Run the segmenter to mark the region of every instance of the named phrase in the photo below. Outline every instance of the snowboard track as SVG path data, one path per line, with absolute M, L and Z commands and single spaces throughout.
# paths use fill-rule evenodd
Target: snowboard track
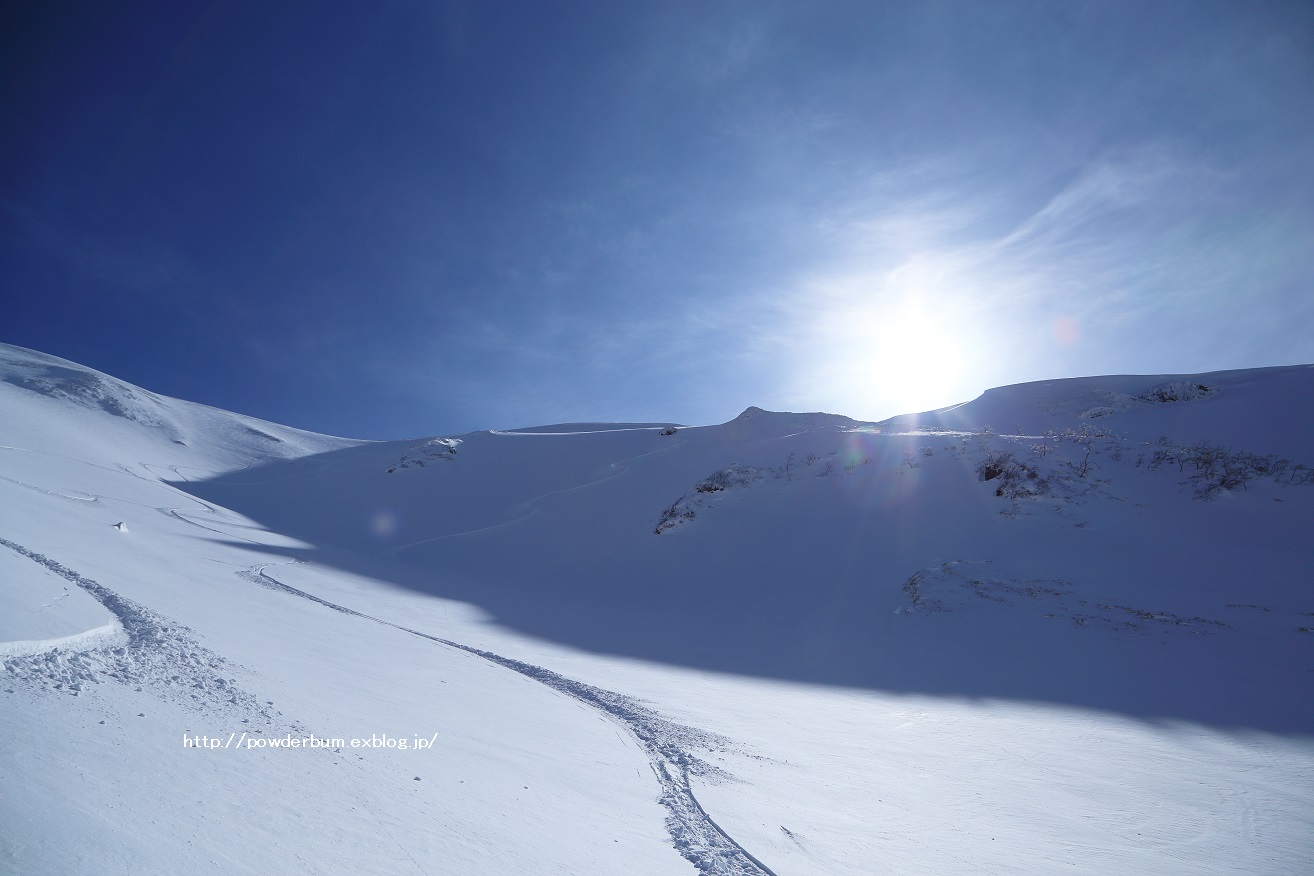
M 702 873 L 712 876 L 777 876 L 773 871 L 750 853 L 714 821 L 695 798 L 689 776 L 726 777 L 725 772 L 690 753 L 690 749 L 715 749 L 730 741 L 724 737 L 670 721 L 631 697 L 572 679 L 548 669 L 409 628 L 321 598 L 277 580 L 264 571 L 272 564 L 259 564 L 237 574 L 262 587 L 305 599 L 344 614 L 368 620 L 472 655 L 518 673 L 593 708 L 622 726 L 636 739 L 643 750 L 662 790 L 658 802 L 669 812 L 664 822 L 677 851 Z
M 252 732 L 261 733 L 260 724 L 274 731 L 304 732 L 298 724 L 284 720 L 282 714 L 236 685 L 234 664 L 195 641 L 193 631 L 162 616 L 42 554 L 0 537 L 0 544 L 74 584 L 96 599 L 121 625 L 125 639 L 90 648 L 56 646 L 39 654 L 7 657 L 2 661 L 5 671 L 17 681 L 42 689 L 77 696 L 99 683 L 114 682 L 148 691 L 162 699 L 226 718 L 237 716 L 252 725 Z

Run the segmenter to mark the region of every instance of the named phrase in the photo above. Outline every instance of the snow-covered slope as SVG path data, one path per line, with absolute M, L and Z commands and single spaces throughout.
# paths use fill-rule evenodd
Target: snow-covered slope
M 273 460 L 294 458 L 359 445 L 364 442 L 315 434 L 181 400 L 167 398 L 61 358 L 0 343 L 0 390 L 3 394 L 6 438 L 37 444 L 46 452 L 63 454 L 79 460 L 112 460 L 116 463 L 140 464 L 122 457 L 124 450 L 149 446 L 152 465 L 198 466 L 212 473 Z
M 414 443 L 387 443 L 250 468 L 188 487 L 194 493 L 315 546 L 296 556 L 331 564 L 326 547 L 395 559 L 426 570 L 417 583 L 401 569 L 390 576 L 398 584 L 479 604 L 505 625 L 569 646 L 705 669 L 884 690 L 1057 701 L 1155 717 L 1284 730 L 1312 727 L 1314 701 L 1278 696 L 1235 666 L 1243 654 L 1277 665 L 1301 665 L 1311 643 L 1296 631 L 1314 605 L 1304 583 L 1314 579 L 1314 556 L 1304 538 L 1311 522 L 1310 445 L 1314 368 L 1180 378 L 1099 378 L 998 390 L 948 413 L 882 424 L 859 424 L 838 416 L 781 414 L 751 409 L 725 425 L 669 431 L 660 427 L 480 433 Z M 909 586 L 917 576 L 962 594 L 931 619 Z M 1159 401 L 1155 392 L 1178 384 L 1209 387 L 1194 400 Z M 1091 418 L 1091 401 L 1118 394 L 1126 409 Z M 1005 434 L 980 431 L 1003 415 L 1022 428 Z M 1018 602 L 1005 596 L 1027 582 L 1038 591 Z M 1216 460 L 1191 461 L 1203 441 Z
M 748 411 L 724 425 L 575 424 L 372 444 L 325 438 L 154 395 L 66 361 L 6 346 L 0 355 L 0 629 L 4 699 L 0 861 L 17 872 L 817 873 L 1308 872 L 1314 865 L 1314 476 L 1314 367 L 1182 376 L 1092 378 L 1003 387 L 957 408 L 869 424 L 834 415 Z M 270 740 L 313 737 L 334 747 L 269 748 Z

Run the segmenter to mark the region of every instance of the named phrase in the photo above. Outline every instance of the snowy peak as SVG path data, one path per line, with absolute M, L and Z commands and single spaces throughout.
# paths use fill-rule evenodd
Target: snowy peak
M 796 423 L 809 423 L 824 424 L 835 423 L 852 424 L 857 422 L 846 416 L 821 412 L 774 412 L 755 406 L 749 406 L 730 422 L 735 422 L 768 419 L 783 419 Z
M 842 429 L 851 428 L 861 423 L 845 416 L 820 412 L 797 413 L 769 411 L 756 406 L 750 406 L 733 419 L 721 426 L 735 434 L 750 434 L 756 438 L 765 437 L 769 435 L 821 429 Z

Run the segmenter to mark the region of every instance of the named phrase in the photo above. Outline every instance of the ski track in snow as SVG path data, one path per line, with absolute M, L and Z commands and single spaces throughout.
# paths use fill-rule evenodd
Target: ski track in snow
M 50 490 L 18 480 L 0 475 L 0 480 L 13 484 L 17 486 L 50 496 L 74 501 L 93 502 L 98 501 L 99 497 L 88 494 L 77 496 L 71 495 L 67 492 L 62 492 L 55 490 Z
M 268 727 L 295 733 L 304 732 L 297 724 L 283 721 L 281 713 L 236 686 L 228 660 L 195 642 L 190 629 L 173 622 L 49 558 L 1 537 L 0 544 L 82 588 L 108 610 L 121 628 L 121 633 L 108 641 L 75 637 L 50 641 L 50 647 L 36 654 L 7 656 L 3 661 L 4 669 L 13 678 L 36 687 L 78 696 L 92 685 L 110 681 L 149 690 L 161 699 L 227 717 L 237 715 L 246 723 L 262 722 Z
M 510 509 L 518 515 L 509 520 L 483 527 L 431 537 L 391 548 L 387 552 L 388 556 L 396 557 L 402 552 L 418 546 L 448 539 L 484 533 L 512 526 L 529 519 L 540 512 L 536 504 L 546 498 L 588 488 L 607 481 L 630 471 L 627 463 L 650 456 L 669 451 L 680 444 L 673 443 L 655 450 L 648 451 L 616 461 L 613 465 L 615 470 L 595 480 L 543 493 L 523 501 Z M 596 433 L 526 433 L 495 432 L 491 434 L 528 436 L 541 434 L 558 435 Z
M 368 620 L 447 647 L 463 651 L 520 674 L 583 703 L 625 727 L 640 744 L 661 787 L 660 804 L 667 809 L 666 826 L 677 851 L 702 873 L 712 876 L 777 876 L 774 872 L 741 846 L 710 817 L 693 794 L 689 775 L 724 775 L 722 770 L 689 753 L 690 749 L 710 750 L 728 742 L 724 737 L 670 721 L 628 696 L 568 678 L 548 669 L 419 631 L 360 612 L 282 583 L 265 571 L 271 564 L 265 563 L 241 571 L 237 575 L 257 585 L 308 600 L 338 612 Z

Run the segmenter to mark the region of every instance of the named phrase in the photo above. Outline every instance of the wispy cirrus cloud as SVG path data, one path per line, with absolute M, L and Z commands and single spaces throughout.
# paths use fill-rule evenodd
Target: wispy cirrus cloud
M 794 277 L 782 300 L 780 319 L 797 327 L 784 343 L 782 393 L 787 403 L 822 394 L 824 404 L 889 414 L 921 392 L 928 407 L 971 397 L 984 388 L 1044 373 L 1094 372 L 1111 367 L 1159 369 L 1176 354 L 1170 328 L 1192 324 L 1205 310 L 1216 325 L 1250 288 L 1272 289 L 1274 276 L 1300 263 L 1295 234 L 1283 216 L 1256 217 L 1247 227 L 1238 227 L 1234 177 L 1190 155 L 1156 144 L 1106 155 L 1070 173 L 1070 180 L 1025 213 L 999 188 L 963 171 L 965 162 L 946 161 L 942 173 L 928 167 L 877 177 L 862 199 L 842 205 L 817 226 L 834 250 Z M 1158 347 L 1145 350 L 1143 338 L 1160 336 Z M 881 386 L 902 383 L 899 393 Z M 1269 276 L 1256 283 L 1255 269 Z

